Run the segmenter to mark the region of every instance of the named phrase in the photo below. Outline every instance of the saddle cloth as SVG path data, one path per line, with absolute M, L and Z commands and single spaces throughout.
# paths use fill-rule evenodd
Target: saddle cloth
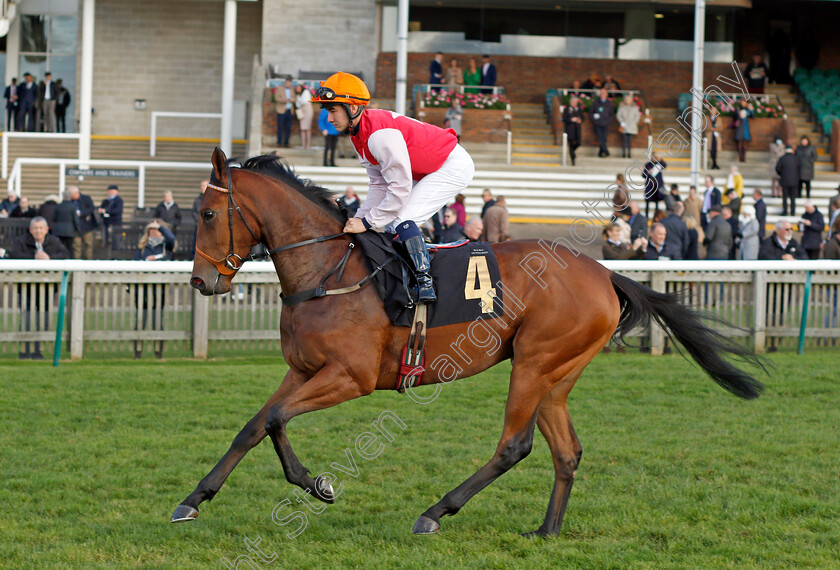
M 431 261 L 431 270 L 438 301 L 428 304 L 427 328 L 472 321 L 478 318 L 495 318 L 503 315 L 502 289 L 497 287 L 500 277 L 497 259 L 489 243 L 463 241 L 450 244 L 428 245 Z M 413 271 L 402 244 L 395 240 L 395 234 L 367 231 L 356 235 L 357 242 L 361 247 L 371 271 L 393 258 L 374 277 L 374 283 L 384 303 L 386 312 L 394 325 L 410 327 L 414 316 L 413 302 L 416 298 L 416 284 Z

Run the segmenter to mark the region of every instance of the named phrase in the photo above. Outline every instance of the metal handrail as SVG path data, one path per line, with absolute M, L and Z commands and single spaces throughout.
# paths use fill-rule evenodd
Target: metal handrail
M 446 92 L 456 91 L 464 95 L 465 89 L 470 89 L 477 90 L 483 94 L 488 91 L 489 91 L 491 95 L 504 95 L 507 89 L 503 86 L 460 85 L 433 84 L 415 84 L 413 91 L 418 92 L 428 93 L 433 90 L 448 91 Z
M 50 133 L 28 132 L 3 132 L 2 137 L 2 179 L 8 179 L 8 151 L 9 139 L 13 138 L 32 139 L 73 139 L 80 141 L 82 136 L 78 133 Z

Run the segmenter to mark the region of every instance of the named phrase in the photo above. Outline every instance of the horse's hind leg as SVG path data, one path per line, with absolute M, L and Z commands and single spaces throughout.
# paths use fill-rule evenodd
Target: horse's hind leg
M 298 386 L 303 381 L 290 372 L 285 378 L 281 386 L 261 409 L 243 428 L 234 439 L 230 447 L 223 457 L 214 467 L 199 483 L 196 488 L 176 509 L 170 522 L 183 522 L 195 519 L 199 513 L 198 508 L 201 503 L 214 497 L 238 463 L 248 452 L 266 437 L 265 423 L 271 408 L 286 394 Z
M 544 522 L 539 529 L 525 535 L 547 536 L 559 534 L 577 468 L 582 454 L 582 447 L 573 427 L 568 411 L 566 398 L 578 375 L 556 386 L 542 400 L 538 412 L 537 425 L 548 443 L 551 452 L 555 470 L 555 480 Z

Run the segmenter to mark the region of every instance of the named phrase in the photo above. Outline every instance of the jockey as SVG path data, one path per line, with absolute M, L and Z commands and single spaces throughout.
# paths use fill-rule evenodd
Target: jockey
M 369 177 L 369 190 L 365 201 L 343 229 L 348 233 L 360 233 L 372 228 L 396 233 L 404 244 L 413 263 L 419 291 L 418 302 L 434 302 L 436 297 L 430 273 L 430 261 L 424 240 L 418 228 L 468 186 L 474 176 L 474 164 L 468 153 L 458 143 L 455 131 L 430 125 L 391 111 L 364 108 L 370 103 L 370 93 L 364 82 L 354 75 L 338 72 L 322 82 L 312 102 L 321 104 L 328 112 L 328 121 L 340 132 L 349 133 L 354 147 Z

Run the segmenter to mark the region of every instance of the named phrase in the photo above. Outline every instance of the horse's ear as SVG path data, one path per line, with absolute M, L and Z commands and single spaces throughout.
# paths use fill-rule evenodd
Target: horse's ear
M 211 163 L 213 167 L 215 178 L 220 181 L 225 180 L 225 174 L 227 166 L 227 158 L 224 152 L 218 147 L 216 147 L 211 158 Z

